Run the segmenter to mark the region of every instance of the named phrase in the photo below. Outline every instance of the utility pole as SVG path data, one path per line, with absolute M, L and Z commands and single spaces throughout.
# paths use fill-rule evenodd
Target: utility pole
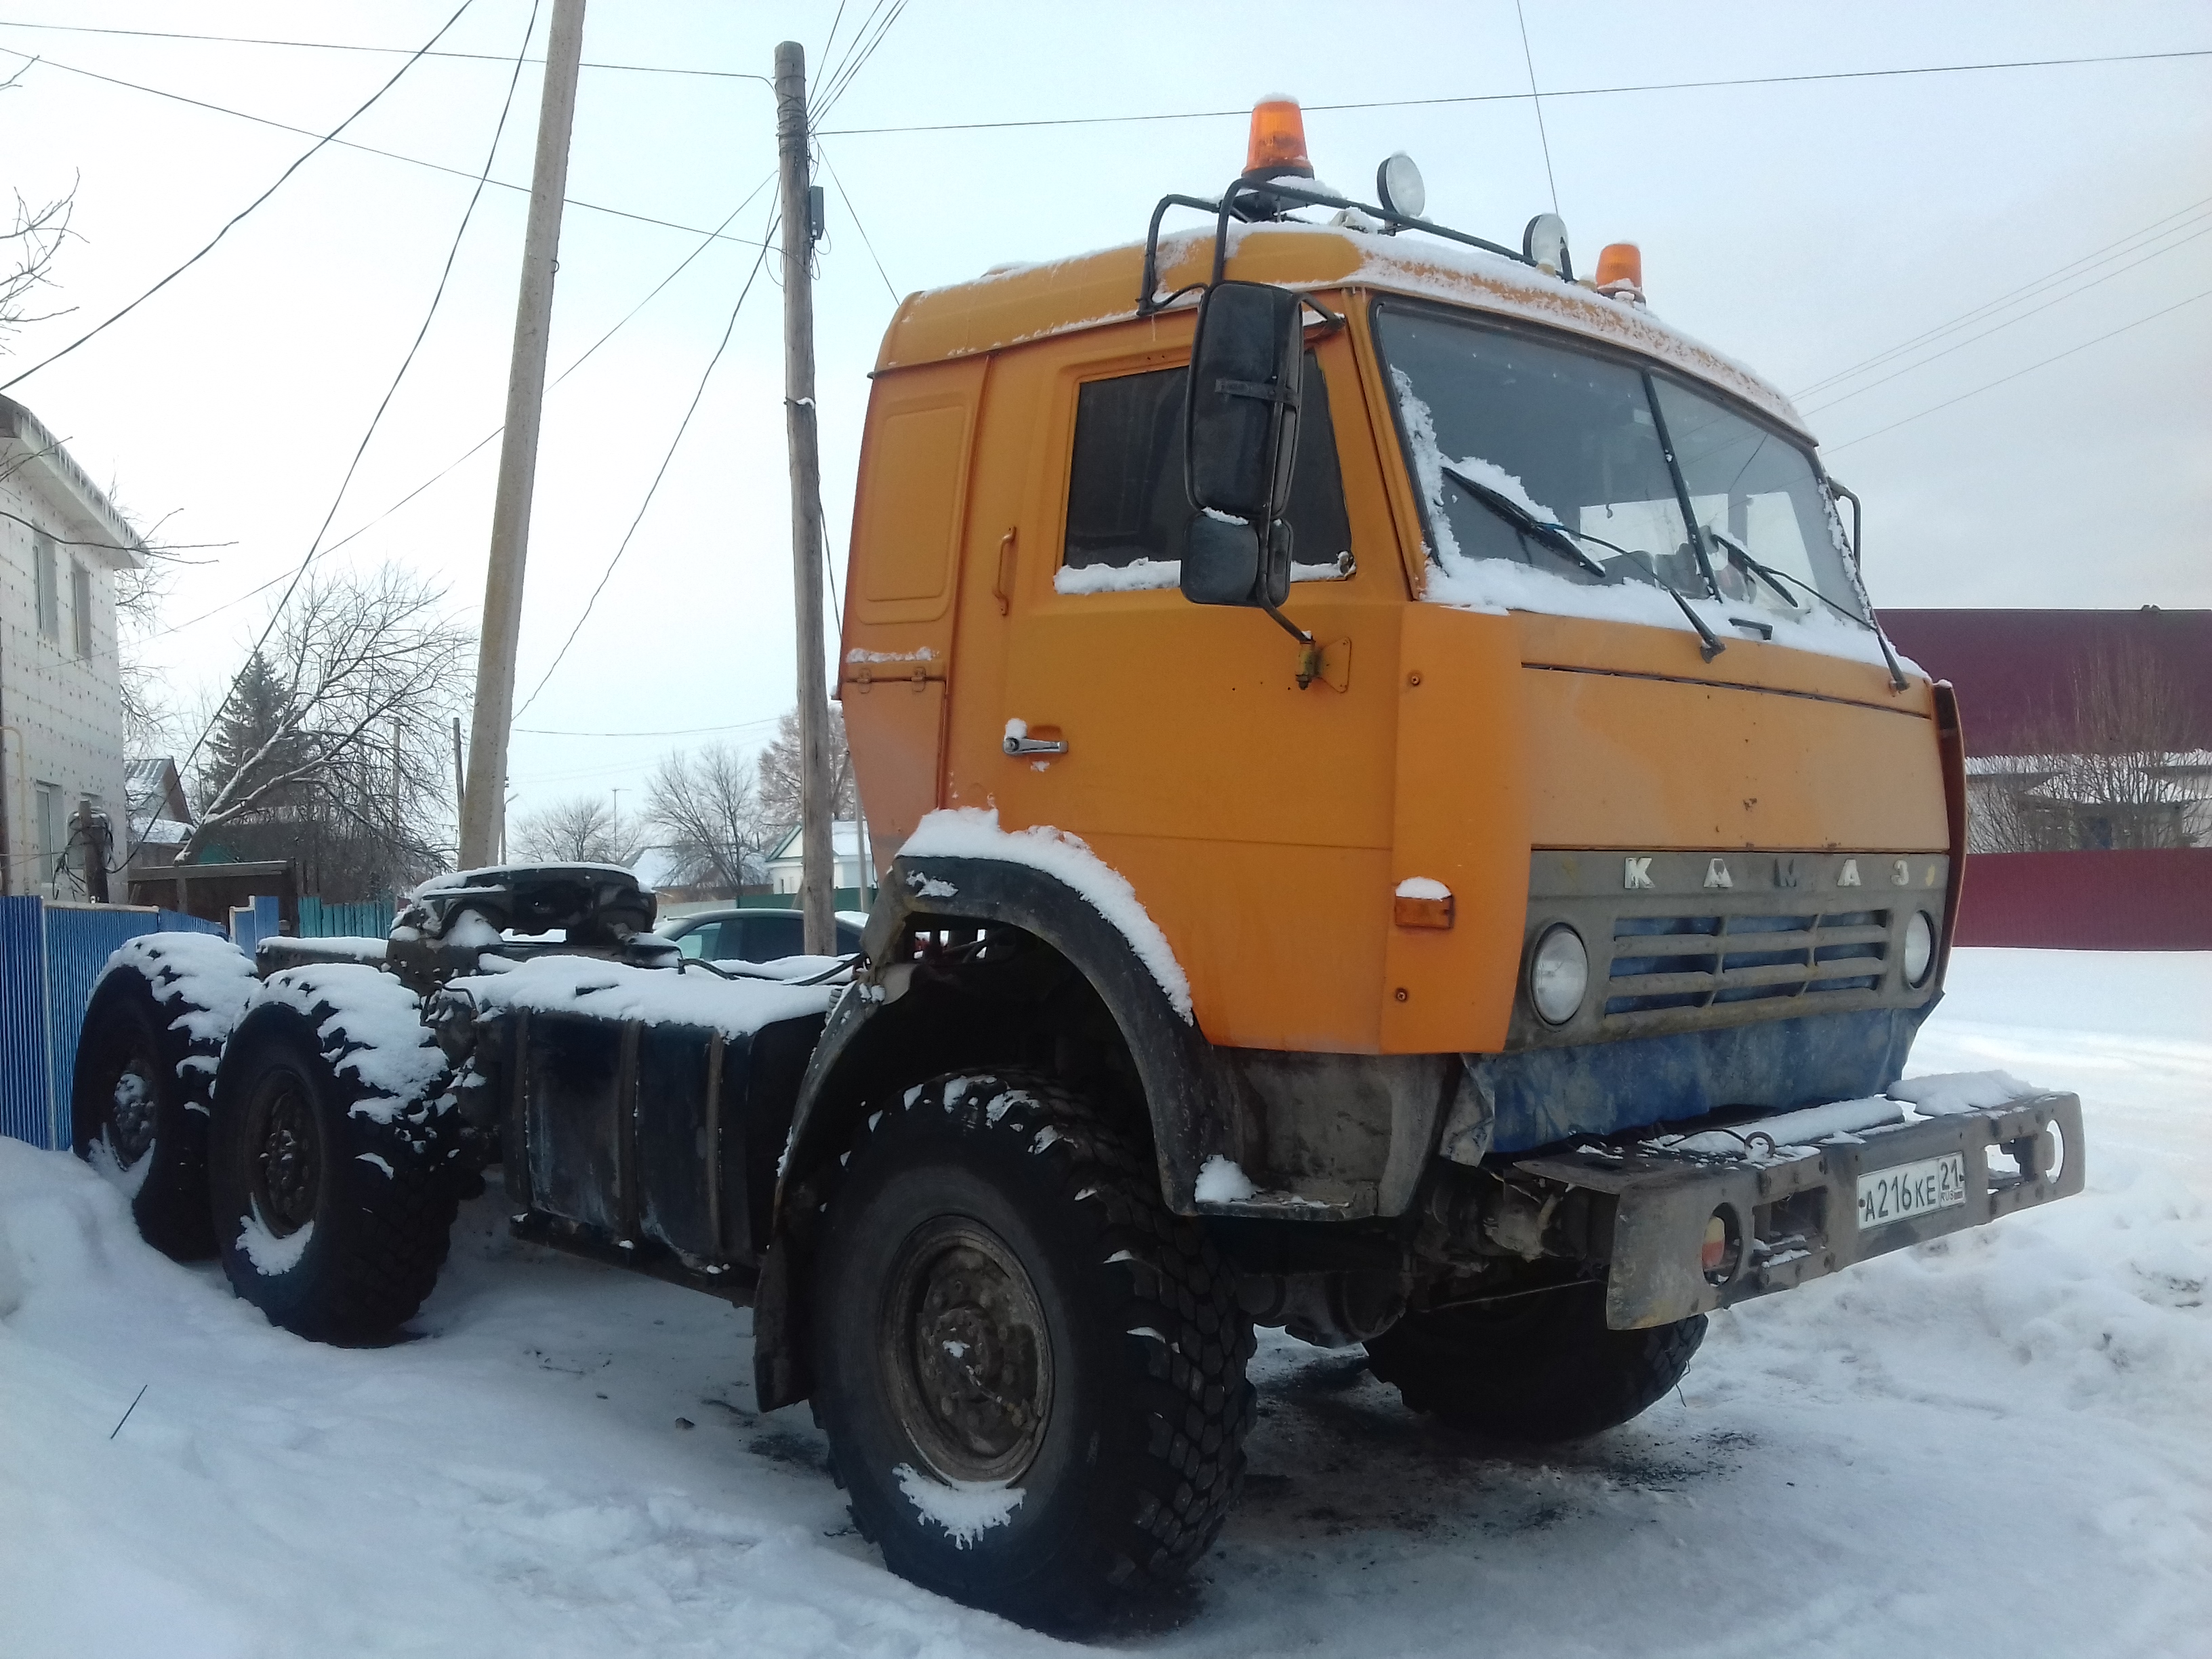
M 811 283 L 811 221 L 809 201 L 810 163 L 804 52 L 799 43 L 785 41 L 775 52 L 785 319 L 786 405 L 791 485 L 797 648 L 797 685 L 800 756 L 803 950 L 812 955 L 835 952 L 834 892 L 835 875 L 831 825 L 834 806 L 829 755 L 829 719 L 823 657 L 823 546 Z
M 470 765 L 460 807 L 459 863 L 465 868 L 492 864 L 503 841 L 507 768 L 517 650 L 556 268 L 584 25 L 585 0 L 555 0 L 547 52 L 486 585 L 470 746 Z

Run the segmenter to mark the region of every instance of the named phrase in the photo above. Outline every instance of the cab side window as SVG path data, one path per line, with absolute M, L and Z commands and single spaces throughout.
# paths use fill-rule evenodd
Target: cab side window
M 1079 388 L 1064 553 L 1066 568 L 1127 568 L 1147 562 L 1171 567 L 1178 562 L 1191 510 L 1186 495 L 1180 432 L 1189 371 L 1178 368 L 1089 382 Z M 1351 573 L 1350 535 L 1326 383 L 1313 352 L 1305 354 L 1304 395 L 1291 501 L 1285 516 L 1292 531 L 1295 580 L 1312 580 Z M 1160 573 L 1159 586 L 1173 585 L 1171 568 Z

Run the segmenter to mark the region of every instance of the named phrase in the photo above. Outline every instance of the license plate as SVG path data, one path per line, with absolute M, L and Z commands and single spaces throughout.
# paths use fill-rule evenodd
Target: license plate
M 1965 1158 L 1962 1153 L 1956 1152 L 1860 1175 L 1856 1184 L 1857 1225 L 1862 1231 L 1964 1204 L 1966 1198 Z

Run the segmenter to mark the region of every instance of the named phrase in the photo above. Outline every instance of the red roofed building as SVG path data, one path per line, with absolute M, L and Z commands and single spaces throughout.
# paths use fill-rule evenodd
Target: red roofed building
M 1883 610 L 1881 619 L 1899 652 L 1957 689 L 1967 755 L 1970 848 L 1958 942 L 2064 948 L 2212 948 L 2212 611 L 2146 608 L 2132 611 Z

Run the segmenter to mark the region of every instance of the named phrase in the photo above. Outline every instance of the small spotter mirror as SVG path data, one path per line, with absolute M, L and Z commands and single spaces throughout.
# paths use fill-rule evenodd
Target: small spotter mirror
M 1570 281 L 1574 280 L 1567 238 L 1567 229 L 1561 216 L 1554 213 L 1541 213 L 1530 219 L 1523 233 L 1523 256 L 1540 269 Z
M 1409 155 L 1401 151 L 1393 154 L 1378 166 L 1376 186 L 1379 201 L 1387 210 L 1407 218 L 1421 218 L 1425 208 L 1425 187 L 1420 171 Z

